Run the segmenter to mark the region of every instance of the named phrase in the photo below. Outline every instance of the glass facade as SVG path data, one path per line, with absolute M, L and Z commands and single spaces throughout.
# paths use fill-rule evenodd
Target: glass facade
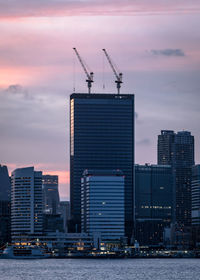
M 124 177 L 121 171 L 108 170 L 102 171 L 96 170 L 85 170 L 83 174 L 81 185 L 81 231 L 88 233 L 91 235 L 95 233 L 100 233 L 102 240 L 106 241 L 115 240 L 121 241 L 119 240 L 124 237 Z
M 200 228 L 200 165 L 194 165 L 192 169 L 192 225 L 194 226 L 198 225 Z
M 173 181 L 172 170 L 171 166 L 153 165 L 135 165 L 135 174 L 136 182 L 135 180 L 136 200 L 136 238 L 141 245 L 157 245 L 163 242 L 163 233 L 164 227 L 169 226 L 172 220 L 173 204 Z
M 58 187 L 58 176 L 56 175 L 43 175 L 42 178 L 43 199 L 43 201 L 44 213 L 49 214 L 58 214 L 58 210 L 60 201 Z
M 194 165 L 192 168 L 192 211 L 191 217 L 192 219 L 192 236 L 193 246 L 199 249 L 200 247 L 200 165 L 198 164 L 199 165 Z
M 192 167 L 194 164 L 194 136 L 192 136 L 190 132 L 186 131 L 181 131 L 176 133 L 173 131 L 166 130 L 162 130 L 160 135 L 158 137 L 158 164 L 162 164 L 164 165 L 168 164 L 172 165 L 174 178 L 175 191 L 174 195 L 175 199 L 175 219 L 180 228 L 186 227 L 191 225 L 191 189 L 192 171 Z
M 81 219 L 81 177 L 85 169 L 120 169 L 125 176 L 125 225 L 126 235 L 130 237 L 132 235 L 134 215 L 134 130 L 134 95 L 124 94 L 119 95 L 115 94 L 80 94 L 76 93 L 71 95 L 70 100 L 70 147 L 70 189 L 71 211 L 72 218 L 77 230 L 80 231 Z
M 10 196 L 11 188 L 9 176 L 7 166 L 4 166 L 0 165 L 0 246 L 3 246 L 6 242 L 10 242 Z
M 9 176 L 7 166 L 2 166 L 0 163 L 0 201 L 10 201 L 10 196 L 11 188 Z

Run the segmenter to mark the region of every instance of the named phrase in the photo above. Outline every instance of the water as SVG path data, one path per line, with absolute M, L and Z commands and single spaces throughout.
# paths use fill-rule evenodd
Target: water
M 171 280 L 178 279 L 183 280 L 187 279 L 198 280 L 200 279 L 200 259 L 116 259 L 112 260 L 106 259 L 52 259 L 30 260 L 8 260 L 0 259 L 0 280 L 69 280 L 122 280 L 130 280 L 134 279 L 139 280 L 143 279 L 144 280 Z

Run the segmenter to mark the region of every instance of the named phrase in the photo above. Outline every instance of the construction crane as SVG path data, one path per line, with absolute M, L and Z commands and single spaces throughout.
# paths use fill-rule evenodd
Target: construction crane
M 114 66 L 113 65 L 113 64 L 110 57 L 109 56 L 106 50 L 107 49 L 102 49 L 105 54 L 106 57 L 113 71 L 116 78 L 115 84 L 116 82 L 117 86 L 117 91 L 119 95 L 120 93 L 121 84 L 123 83 L 122 80 L 122 73 L 120 73 L 118 74 Z
M 92 72 L 88 73 L 88 71 L 84 63 L 83 62 L 83 61 L 78 52 L 76 48 L 73 48 L 73 49 L 75 52 L 78 58 L 81 65 L 82 66 L 85 73 L 87 77 L 86 81 L 88 85 L 88 92 L 90 95 L 91 91 L 92 83 L 94 82 L 93 79 L 93 77 L 94 73 Z

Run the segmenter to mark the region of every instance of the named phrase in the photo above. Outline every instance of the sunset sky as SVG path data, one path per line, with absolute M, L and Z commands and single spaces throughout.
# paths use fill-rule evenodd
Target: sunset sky
M 161 129 L 190 130 L 195 137 L 195 155 L 196 163 L 200 163 L 200 1 L 194 0 L 83 0 L 76 1 L 60 0 L 0 0 L 0 163 L 8 166 L 10 172 L 17 168 L 27 166 L 35 166 L 35 170 L 42 170 L 46 174 L 58 174 L 60 182 L 60 193 L 63 199 L 69 199 L 69 96 L 75 87 L 76 92 L 86 92 L 85 75 L 71 48 L 76 47 L 93 72 L 95 81 L 91 92 L 116 93 L 115 79 L 101 49 L 106 48 L 123 75 L 122 93 L 134 93 L 136 101 L 135 107 L 136 113 L 136 163 L 156 163 L 157 149 L 157 137 Z

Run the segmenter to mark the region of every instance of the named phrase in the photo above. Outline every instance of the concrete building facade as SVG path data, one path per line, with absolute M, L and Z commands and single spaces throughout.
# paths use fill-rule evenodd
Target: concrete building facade
M 12 239 L 15 236 L 35 234 L 41 234 L 42 232 L 43 213 L 42 212 L 42 171 L 34 171 L 34 167 L 18 168 L 12 172 L 11 181 L 11 229 Z

